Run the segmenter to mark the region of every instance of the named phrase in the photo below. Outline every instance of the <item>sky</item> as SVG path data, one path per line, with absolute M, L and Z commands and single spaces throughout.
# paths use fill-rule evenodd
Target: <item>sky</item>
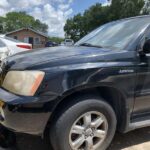
M 78 13 L 82 13 L 92 5 L 98 2 L 104 4 L 102 5 L 106 5 L 107 4 L 107 0 L 0 0 L 0 14 L 1 16 L 5 16 L 7 12 L 14 11 L 25 11 L 30 15 L 38 19 L 42 22 L 47 24 L 49 27 L 48 32 L 49 36 L 64 37 L 64 31 L 63 29 L 67 19 L 74 16 L 74 15 Z

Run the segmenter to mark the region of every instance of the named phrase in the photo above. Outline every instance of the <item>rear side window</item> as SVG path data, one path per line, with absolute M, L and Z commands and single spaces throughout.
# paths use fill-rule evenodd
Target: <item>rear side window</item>
M 5 47 L 6 46 L 1 40 L 0 38 L 0 47 Z
M 141 49 L 142 49 L 146 40 L 150 39 L 150 28 L 148 29 L 147 30 L 145 34 L 144 34 L 140 42 L 140 46 L 139 44 L 140 48 Z

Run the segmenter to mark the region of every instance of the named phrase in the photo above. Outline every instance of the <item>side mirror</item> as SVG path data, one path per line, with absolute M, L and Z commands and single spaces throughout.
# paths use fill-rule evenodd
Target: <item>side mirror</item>
M 145 43 L 143 47 L 143 51 L 145 54 L 150 53 L 150 39 L 148 39 Z

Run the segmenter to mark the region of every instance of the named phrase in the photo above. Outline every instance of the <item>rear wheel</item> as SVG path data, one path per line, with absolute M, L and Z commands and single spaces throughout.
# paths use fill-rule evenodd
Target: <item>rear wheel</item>
M 99 98 L 95 98 L 87 96 L 86 98 L 82 97 L 75 99 L 66 106 L 64 110 L 63 109 L 57 118 L 53 123 L 54 123 L 53 127 L 51 128 L 50 135 L 51 142 L 54 149 L 55 150 L 105 150 L 108 146 L 112 140 L 113 137 L 116 129 L 116 118 L 115 113 L 111 106 L 106 102 Z

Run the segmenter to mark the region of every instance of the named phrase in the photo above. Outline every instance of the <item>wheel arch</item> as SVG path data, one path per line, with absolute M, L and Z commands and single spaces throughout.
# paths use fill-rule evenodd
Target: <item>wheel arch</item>
M 127 106 L 126 97 L 124 93 L 123 93 L 118 89 L 113 87 L 107 86 L 98 86 L 94 87 L 89 87 L 81 88 L 77 90 L 71 90 L 73 91 L 68 93 L 70 94 L 67 94 L 61 99 L 52 112 L 52 114 L 48 122 L 47 126 L 50 125 L 54 118 L 56 113 L 65 107 L 65 106 L 69 99 L 75 98 L 80 96 L 84 96 L 86 94 L 95 96 L 100 97 L 111 105 L 114 110 L 116 114 L 118 123 L 117 124 L 117 129 L 121 132 L 126 132 L 127 126 L 129 122 L 128 123 L 127 108 L 126 110 Z

